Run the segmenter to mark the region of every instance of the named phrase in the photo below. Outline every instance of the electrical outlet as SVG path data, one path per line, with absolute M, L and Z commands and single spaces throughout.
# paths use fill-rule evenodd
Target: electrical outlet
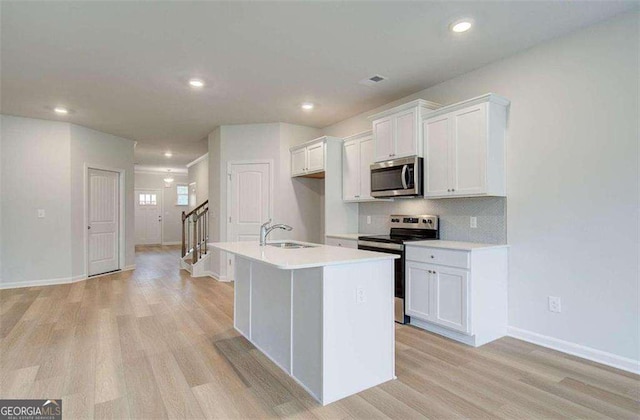
M 37 212 L 37 217 L 40 218 L 45 218 L 45 210 L 43 209 L 38 209 Z
M 359 286 L 356 290 L 356 302 L 359 303 L 365 303 L 366 301 L 366 294 L 364 288 L 360 287 Z
M 366 222 L 368 225 L 371 224 L 371 216 L 367 216 L 366 218 Z
M 561 298 L 559 297 L 553 296 L 549 296 L 548 299 L 549 311 L 559 313 L 561 312 Z
M 470 228 L 477 228 L 477 217 L 473 216 L 471 217 L 470 218 Z

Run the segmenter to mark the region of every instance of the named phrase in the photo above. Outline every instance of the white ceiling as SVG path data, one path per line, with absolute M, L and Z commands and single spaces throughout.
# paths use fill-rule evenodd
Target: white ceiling
M 136 159 L 143 164 L 163 164 L 162 153 L 167 148 L 177 154 L 171 163 L 183 165 L 206 151 L 206 144 L 200 141 L 217 125 L 282 121 L 320 128 L 466 72 L 549 39 L 636 7 L 638 2 L 598 1 L 388 2 L 108 2 L 5 2 L 1 2 L 1 113 L 48 119 L 60 119 L 50 109 L 61 104 L 73 110 L 65 120 L 138 141 Z M 450 22 L 461 17 L 472 17 L 476 26 L 466 34 L 453 34 L 447 29 Z M 376 87 L 363 86 L 357 81 L 377 73 L 390 78 Z M 197 92 L 186 85 L 190 77 L 201 77 L 208 85 Z M 306 100 L 318 104 L 313 112 L 303 112 L 298 105 Z

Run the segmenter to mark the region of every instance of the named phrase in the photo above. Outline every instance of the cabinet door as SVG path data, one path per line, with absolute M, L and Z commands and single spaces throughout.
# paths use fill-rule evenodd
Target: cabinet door
M 424 149 L 425 156 L 424 171 L 424 193 L 425 197 L 438 196 L 445 196 L 450 194 L 450 159 L 449 152 L 450 130 L 450 122 L 449 113 L 441 116 L 423 121 Z
M 432 282 L 431 278 L 433 269 L 433 266 L 409 261 L 406 263 L 405 304 L 406 314 L 424 320 L 432 321 L 434 317 L 434 302 Z
M 433 283 L 433 287 L 432 292 L 435 298 L 434 316 L 432 322 L 461 332 L 468 333 L 468 297 L 469 275 L 469 271 L 439 266 L 435 266 L 432 273 Z
M 308 164 L 307 168 L 307 172 L 323 171 L 325 166 L 324 165 L 324 142 L 320 142 L 320 143 L 308 146 L 307 149 L 307 160 Z
M 373 121 L 373 133 L 375 153 L 375 162 L 392 159 L 395 155 L 395 146 L 393 136 L 393 120 L 391 116 Z
M 360 166 L 359 145 L 359 141 L 355 140 L 349 142 L 345 142 L 343 146 L 343 200 L 356 200 L 360 195 Z
M 462 195 L 481 194 L 486 192 L 487 132 L 486 104 L 480 104 L 452 113 L 452 142 L 451 161 L 453 177 L 451 187 L 455 195 Z
M 359 145 L 360 163 L 360 191 L 359 193 L 360 199 L 374 199 L 371 195 L 371 173 L 370 166 L 374 161 L 374 150 L 373 137 L 361 140 Z
M 395 116 L 395 158 L 418 155 L 418 118 L 416 109 L 411 109 Z
M 307 162 L 306 157 L 307 159 L 307 153 L 305 148 L 301 148 L 291 152 L 291 175 L 294 176 L 300 175 L 305 173 L 306 169 Z

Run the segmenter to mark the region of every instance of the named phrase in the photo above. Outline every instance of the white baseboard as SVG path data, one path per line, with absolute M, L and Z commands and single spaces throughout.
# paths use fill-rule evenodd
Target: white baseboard
M 73 283 L 86 280 L 90 278 L 96 278 L 111 275 L 118 272 L 110 272 L 103 274 L 89 277 L 85 274 L 78 275 L 71 277 L 48 279 L 33 280 L 21 282 L 0 282 L 0 289 L 9 289 L 18 288 L 33 287 L 57 285 Z M 126 271 L 135 270 L 136 266 L 135 264 L 123 267 L 119 272 Z
M 43 279 L 36 280 L 32 280 L 19 282 L 6 282 L 0 283 L 0 289 L 10 289 L 17 288 L 34 287 L 55 285 L 62 284 L 66 284 L 81 280 L 83 279 L 77 279 L 73 277 L 67 277 L 63 278 Z
M 212 271 L 208 271 L 207 273 L 212 277 L 217 280 L 220 281 L 229 282 L 229 280 L 227 278 L 227 276 L 222 276 L 219 274 Z
M 508 335 L 515 338 L 545 347 L 609 366 L 640 375 L 640 360 L 636 360 L 620 356 L 607 352 L 540 334 L 510 326 L 508 328 Z
M 221 276 L 218 274 L 212 271 L 205 271 L 204 273 L 210 277 L 221 282 L 229 282 L 226 278 L 225 276 Z

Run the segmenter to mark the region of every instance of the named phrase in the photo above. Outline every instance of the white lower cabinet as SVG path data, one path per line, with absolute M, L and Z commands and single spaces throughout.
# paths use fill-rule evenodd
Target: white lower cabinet
M 491 247 L 466 250 L 450 250 L 407 245 L 406 279 L 405 296 L 406 314 L 410 316 L 412 325 L 425 329 L 474 346 L 479 346 L 506 335 L 507 319 L 507 247 Z
M 407 262 L 406 315 L 417 317 L 464 333 L 469 333 L 468 310 L 468 304 L 467 300 L 469 281 L 469 273 L 465 270 L 415 262 Z

